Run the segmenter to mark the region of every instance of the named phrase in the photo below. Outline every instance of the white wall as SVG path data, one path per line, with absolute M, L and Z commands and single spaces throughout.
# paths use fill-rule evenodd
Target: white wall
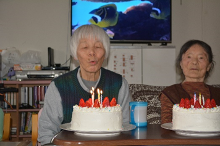
M 70 0 L 0 0 L 0 49 L 4 49 L 8 47 L 16 47 L 22 53 L 28 50 L 37 50 L 41 51 L 42 59 L 42 65 L 47 66 L 47 48 L 50 47 L 54 48 L 55 52 L 55 62 L 63 64 L 69 57 L 69 53 L 68 48 L 69 48 L 70 28 Z M 216 66 L 211 76 L 208 80 L 208 84 L 220 84 L 220 78 L 219 76 L 220 72 L 220 31 L 219 27 L 220 19 L 219 15 L 220 11 L 220 0 L 172 0 L 172 32 L 173 40 L 171 45 L 176 47 L 176 55 L 177 55 L 182 44 L 190 39 L 201 39 L 208 43 L 212 48 L 215 56 Z M 179 77 L 177 74 L 177 82 L 179 82 Z
M 173 21 L 172 23 L 173 27 L 172 31 L 173 39 L 172 45 L 173 43 L 176 47 L 177 55 L 180 49 L 181 45 L 185 42 L 190 39 L 200 39 L 208 43 L 212 48 L 215 62 L 216 62 L 215 67 L 210 77 L 208 78 L 207 83 L 212 84 L 219 84 L 220 82 L 220 76 L 219 78 L 220 70 L 220 57 L 219 59 L 220 51 L 220 31 L 219 27 L 220 19 L 219 15 L 220 9 L 219 10 L 220 5 L 220 1 L 218 0 L 173 0 L 172 4 L 173 16 Z M 177 82 L 179 82 L 179 77 L 181 76 L 177 76 Z
M 161 86 L 168 86 L 176 83 L 175 61 L 176 57 L 175 56 L 175 47 L 171 46 L 162 46 L 158 47 L 149 47 L 143 48 L 143 75 L 143 83 L 150 85 Z
M 216 83 L 214 84 L 220 83 L 220 43 L 220 31 L 219 27 L 220 19 L 219 12 L 220 14 L 220 1 L 218 0 L 204 0 L 203 9 L 203 13 L 201 14 L 205 16 L 203 17 L 202 22 L 203 26 L 202 33 L 203 31 L 202 38 L 202 39 L 209 43 L 211 46 L 213 50 L 214 58 L 215 62 L 216 62 L 214 70 L 211 76 L 208 81 L 210 83 Z
M 41 57 L 42 65 L 46 66 L 48 65 L 47 54 L 47 48 L 50 47 L 54 49 L 55 63 L 64 63 L 69 57 L 69 52 L 67 51 L 69 48 L 70 24 L 70 0 L 0 0 L 0 49 L 4 49 L 8 47 L 16 47 L 22 54 L 28 50 L 37 50 L 41 51 Z

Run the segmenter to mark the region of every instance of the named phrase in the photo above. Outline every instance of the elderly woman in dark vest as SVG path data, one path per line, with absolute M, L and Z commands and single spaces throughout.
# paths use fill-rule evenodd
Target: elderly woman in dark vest
M 127 81 L 120 75 L 106 69 L 102 68 L 103 61 L 107 58 L 109 54 L 110 44 L 110 40 L 108 36 L 105 31 L 101 28 L 95 25 L 83 25 L 76 30 L 73 35 L 71 41 L 70 47 L 72 56 L 79 62 L 79 67 L 69 72 L 54 79 L 49 86 L 45 96 L 45 98 L 43 110 L 39 120 L 39 131 L 38 140 L 41 144 L 45 144 L 49 143 L 56 133 L 60 132 L 60 125 L 66 123 L 70 123 L 72 117 L 73 105 L 79 104 L 80 99 L 83 98 L 86 102 L 91 96 L 90 90 L 93 86 L 96 92 L 97 88 L 103 91 L 103 97 L 109 97 L 110 102 L 113 97 L 116 97 L 117 103 L 121 105 L 122 109 L 123 122 L 129 122 L 129 103 L 131 99 L 129 92 L 129 87 Z
M 177 58 L 176 64 L 182 74 L 184 79 L 182 83 L 173 85 L 168 87 L 163 90 L 160 96 L 161 106 L 161 124 L 165 123 L 169 123 L 172 122 L 172 110 L 173 104 L 179 104 L 182 97 L 183 99 L 188 98 L 189 100 L 194 97 L 195 92 L 198 98 L 199 93 L 204 96 L 205 101 L 207 98 L 214 99 L 215 99 L 217 105 L 220 105 L 220 88 L 215 88 L 209 85 L 208 85 L 204 82 L 205 80 L 209 75 L 214 66 L 213 56 L 211 48 L 208 44 L 202 41 L 198 40 L 190 40 L 183 45 Z

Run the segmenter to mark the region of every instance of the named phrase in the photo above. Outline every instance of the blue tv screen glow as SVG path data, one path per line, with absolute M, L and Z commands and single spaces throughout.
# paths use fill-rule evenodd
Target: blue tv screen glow
M 99 26 L 103 28 L 106 32 L 110 38 L 111 43 L 171 43 L 171 9 L 171 0 L 71 0 L 71 34 L 80 26 L 86 24 L 94 24 Z

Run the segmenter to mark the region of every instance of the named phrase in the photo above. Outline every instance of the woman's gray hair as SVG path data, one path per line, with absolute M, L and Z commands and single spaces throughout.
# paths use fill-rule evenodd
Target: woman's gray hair
M 88 25 L 83 25 L 76 29 L 73 34 L 71 38 L 70 44 L 70 48 L 71 54 L 75 59 L 78 59 L 77 54 L 77 50 L 79 43 L 80 39 L 85 38 L 93 38 L 98 40 L 103 44 L 105 51 L 105 59 L 108 58 L 110 47 L 110 39 L 106 32 L 101 28 L 98 26 L 91 24 L 86 24 Z

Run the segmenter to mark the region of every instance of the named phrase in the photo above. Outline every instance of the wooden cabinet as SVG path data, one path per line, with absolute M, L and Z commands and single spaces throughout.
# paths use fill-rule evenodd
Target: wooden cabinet
M 16 128 L 16 134 L 11 135 L 11 140 L 14 141 L 21 141 L 27 139 L 31 139 L 31 134 L 24 134 L 20 133 L 21 127 L 21 113 L 24 112 L 37 112 L 41 109 L 37 108 L 31 109 L 21 109 L 19 108 L 21 103 L 21 87 L 26 87 L 43 86 L 47 86 L 50 84 L 51 80 L 26 80 L 22 81 L 3 81 L 5 89 L 6 88 L 13 87 L 18 88 L 18 92 L 16 94 L 16 108 L 14 109 L 7 108 L 2 110 L 6 113 L 10 113 L 12 122 L 11 120 L 12 125 L 11 126 L 12 128 Z

